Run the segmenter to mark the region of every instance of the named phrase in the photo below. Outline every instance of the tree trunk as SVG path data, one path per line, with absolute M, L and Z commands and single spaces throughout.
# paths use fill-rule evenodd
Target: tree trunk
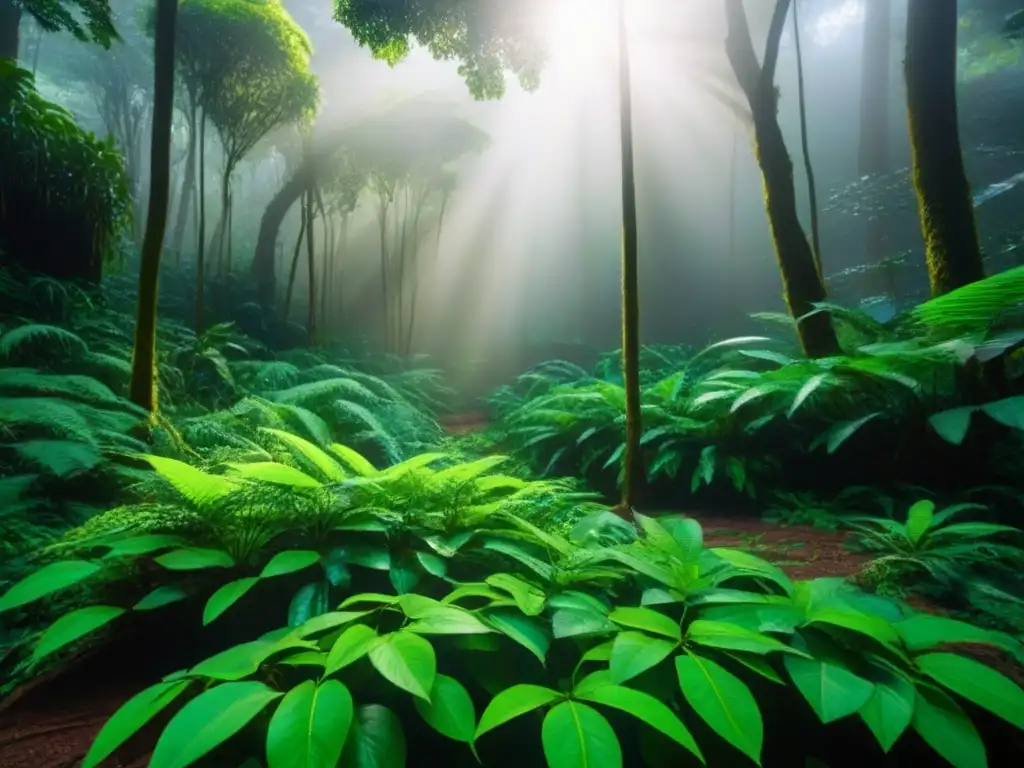
M 798 217 L 793 177 L 793 167 L 777 117 L 777 95 L 774 80 L 779 44 L 791 0 L 777 0 L 766 46 L 763 64 L 759 64 L 753 45 L 742 0 L 725 0 L 728 26 L 726 49 L 731 66 L 747 99 L 753 121 L 755 141 L 755 155 L 763 176 L 766 211 L 781 277 L 784 297 L 791 315 L 797 320 L 797 332 L 802 349 L 808 357 L 816 358 L 839 354 L 840 347 L 828 313 L 818 312 L 806 317 L 814 309 L 814 304 L 826 300 L 825 287 L 816 267 L 814 256 Z
M 262 217 L 250 273 L 257 284 L 258 302 L 266 308 L 274 307 L 276 292 L 275 247 L 281 225 L 289 210 L 311 185 L 314 177 L 314 162 L 312 158 L 304 160 L 268 204 Z
M 909 129 L 912 153 L 912 168 L 932 297 L 939 296 L 983 278 L 984 271 L 975 222 L 971 192 L 964 169 L 959 137 L 956 88 L 957 0 L 909 0 L 908 7 L 905 70 Z
M 204 161 L 205 153 L 206 118 L 204 109 L 199 125 L 199 182 L 197 228 L 196 281 L 195 291 L 196 295 L 196 335 L 202 335 L 204 324 L 205 258 L 205 165 Z
M 625 0 L 618 0 L 619 91 L 622 219 L 622 296 L 623 372 L 625 395 L 625 449 L 623 454 L 621 496 L 616 512 L 627 519 L 632 519 L 633 506 L 640 500 L 645 479 L 641 450 L 642 429 L 639 374 L 640 336 L 638 241 L 633 145 L 632 106 L 629 49 L 625 19 Z
M 284 305 L 283 320 L 287 322 L 289 317 L 294 288 L 303 239 L 306 229 L 307 220 L 304 207 L 300 212 L 300 228 L 296 239 L 286 292 Z M 308 190 L 303 193 L 302 197 L 304 206 L 308 196 Z
M 20 24 L 23 13 L 21 6 L 16 5 L 10 0 L 0 0 L 0 59 L 8 59 L 17 60 L 20 46 Z
M 306 236 L 308 275 L 307 297 L 308 301 L 307 314 L 307 331 L 310 346 L 315 345 L 317 336 L 316 331 L 316 283 L 314 229 L 314 191 L 307 193 L 309 202 L 306 208 Z
M 192 197 L 195 191 L 196 177 L 195 170 L 196 158 L 197 130 L 196 107 L 194 103 L 190 103 L 188 116 L 189 124 L 189 138 L 186 152 L 185 169 L 183 176 L 175 225 L 170 246 L 179 256 L 184 242 L 184 234 L 186 229 L 190 211 Z
M 157 302 L 159 270 L 167 218 L 173 109 L 175 42 L 178 0 L 157 0 L 155 27 L 154 109 L 153 114 L 150 167 L 150 191 L 148 204 L 147 225 L 142 248 L 138 303 L 129 394 L 131 401 L 155 415 L 157 408 L 156 355 Z
M 798 9 L 799 0 L 793 3 L 793 18 L 794 36 L 797 64 L 799 115 L 801 135 L 801 144 L 805 170 L 807 180 L 812 236 L 811 241 L 815 264 L 820 279 L 824 282 L 824 275 L 821 258 L 820 232 L 815 177 L 810 154 L 806 110 L 806 98 L 804 82 L 804 72 Z

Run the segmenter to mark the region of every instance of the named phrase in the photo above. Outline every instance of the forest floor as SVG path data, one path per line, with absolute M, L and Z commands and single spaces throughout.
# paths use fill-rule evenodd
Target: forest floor
M 128 671 L 108 678 L 101 684 L 76 682 L 74 673 L 63 674 L 61 670 L 82 666 L 83 658 L 77 658 L 49 675 L 22 687 L 0 704 L 0 768 L 77 768 L 99 730 L 118 707 L 152 682 Z M 793 578 L 854 577 L 866 562 L 866 558 L 849 550 L 845 545 L 846 533 L 821 530 L 806 526 L 783 527 L 748 515 L 715 514 L 703 518 L 706 546 L 736 548 L 751 552 L 780 566 Z M 146 765 L 156 732 L 150 727 L 133 739 L 110 760 L 104 763 L 105 768 L 142 768 Z M 488 423 L 485 413 L 465 413 L 443 419 L 443 425 L 450 434 L 464 434 L 483 429 Z M 989 661 L 1005 669 L 1005 660 L 996 658 Z

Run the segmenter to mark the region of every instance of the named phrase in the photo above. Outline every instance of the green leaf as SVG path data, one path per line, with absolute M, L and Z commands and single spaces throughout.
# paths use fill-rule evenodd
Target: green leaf
M 188 597 L 188 593 L 178 587 L 168 586 L 162 586 L 156 588 L 143 597 L 133 606 L 133 610 L 138 611 L 143 611 L 156 609 L 172 603 L 177 602 Z
M 575 701 L 564 701 L 551 709 L 544 718 L 542 729 L 542 741 L 549 768 L 621 768 L 623 761 L 621 746 L 615 733 L 605 717 L 591 707 Z
M 482 714 L 476 730 L 475 739 L 513 719 L 536 709 L 564 698 L 563 694 L 545 687 L 527 684 L 520 684 L 504 690 L 492 699 Z
M 1000 717 L 1019 729 L 1024 730 L 1024 690 L 1008 678 L 986 665 L 967 657 L 949 653 L 930 653 L 916 657 L 915 662 L 919 670 L 955 693 Z
M 906 677 L 891 670 L 874 667 L 878 673 L 873 695 L 859 711 L 860 716 L 871 731 L 886 754 L 910 725 L 912 720 L 916 693 L 914 685 Z
M 486 577 L 486 583 L 495 588 L 503 590 L 511 595 L 520 609 L 525 615 L 532 616 L 538 615 L 543 611 L 545 602 L 545 593 L 538 588 L 512 575 L 501 573 Z
M 112 621 L 127 611 L 123 608 L 108 606 L 89 606 L 64 615 L 47 628 L 33 649 L 32 660 L 36 662 Z
M 352 698 L 347 688 L 338 680 L 327 680 L 318 684 L 308 679 L 291 690 L 284 698 L 271 719 L 267 734 L 267 754 L 268 768 L 335 768 L 339 760 L 354 717 L 354 708 Z
M 147 534 L 118 540 L 111 543 L 108 550 L 104 555 L 104 559 L 126 556 L 146 555 L 161 549 L 186 545 L 187 541 L 179 536 L 163 534 Z
M 977 408 L 973 406 L 966 406 L 947 410 L 936 413 L 929 417 L 928 422 L 941 438 L 952 445 L 961 446 L 969 430 L 972 417 Z
M 617 624 L 649 632 L 655 634 L 662 635 L 678 641 L 682 639 L 682 633 L 678 623 L 668 617 L 649 608 L 635 607 L 626 607 L 624 608 L 617 608 L 609 614 L 609 618 Z
M 637 676 L 660 663 L 674 651 L 679 644 L 665 639 L 652 637 L 639 632 L 623 631 L 614 639 L 609 660 L 609 669 L 612 682 L 617 684 L 622 683 Z
M 800 652 L 769 636 L 726 622 L 698 619 L 690 624 L 687 631 L 687 640 L 710 647 L 761 654 L 776 652 L 799 654 Z M 757 612 L 754 607 L 751 612 Z
M 602 613 L 597 613 L 588 609 L 574 608 L 563 608 L 557 610 L 552 617 L 551 624 L 553 634 L 556 639 L 588 636 L 598 634 L 605 634 L 616 631 L 617 627 Z
M 650 694 L 617 685 L 608 685 L 594 688 L 577 694 L 579 698 L 595 703 L 614 708 L 636 717 L 673 740 L 704 762 L 703 755 L 688 729 L 669 707 Z
M 257 640 L 240 644 L 227 649 L 198 663 L 187 673 L 191 676 L 206 677 L 220 680 L 233 681 L 254 674 L 265 660 L 275 653 L 291 648 L 310 648 L 312 644 L 295 638 L 276 639 L 265 637 Z
M 324 580 L 307 583 L 295 593 L 289 605 L 288 614 L 288 625 L 292 627 L 298 627 L 315 617 L 327 613 L 329 609 L 328 585 Z
M 318 552 L 306 550 L 290 550 L 277 553 L 266 565 L 260 573 L 260 578 L 267 578 L 294 573 L 316 564 L 321 559 Z
M 692 653 L 675 658 L 676 669 L 680 687 L 686 700 L 701 718 L 720 736 L 738 749 L 760 766 L 763 742 L 763 720 L 756 701 L 747 686 L 738 678 L 715 662 Z
M 476 725 L 475 709 L 471 697 L 464 687 L 455 679 L 438 673 L 435 678 L 429 701 L 417 697 L 413 699 L 414 706 L 425 722 L 442 735 L 459 742 L 469 743 L 474 740 Z
M 787 418 L 792 418 L 795 413 L 803 404 L 827 379 L 828 374 L 817 374 L 806 381 L 797 393 L 787 413 Z
M 186 499 L 199 507 L 209 506 L 235 492 L 238 488 L 237 483 L 229 478 L 219 475 L 212 475 L 179 460 L 151 455 L 140 455 L 139 458 L 146 461 Z
M 82 763 L 82 768 L 94 768 L 111 755 L 187 689 L 191 683 L 187 679 L 167 682 L 160 682 L 138 693 L 122 705 L 105 724 L 93 742 Z
M 445 559 L 433 553 L 417 550 L 415 553 L 415 557 L 424 571 L 438 578 L 446 578 L 448 564 Z
M 420 569 L 415 558 L 404 555 L 397 558 L 392 558 L 389 573 L 390 581 L 397 594 L 404 595 L 413 591 L 419 582 L 421 577 Z
M 172 718 L 160 736 L 150 761 L 150 768 L 186 768 L 201 758 L 242 729 L 270 703 L 283 695 L 261 683 L 248 681 L 222 684 L 205 691 L 187 704 Z
M 541 664 L 545 664 L 546 655 L 551 643 L 551 638 L 543 624 L 534 618 L 525 616 L 517 610 L 489 610 L 484 614 L 487 621 L 492 627 L 524 647 L 537 657 Z
M 304 638 L 324 631 L 331 630 L 367 615 L 368 611 L 336 611 L 318 615 L 308 620 L 296 629 L 297 636 Z
M 475 634 L 488 634 L 494 631 L 473 614 L 456 606 L 451 606 L 440 604 L 421 613 L 415 621 L 406 628 L 410 631 L 421 634 L 452 634 L 456 635 Z
M 420 636 L 410 632 L 400 630 L 383 636 L 368 649 L 371 663 L 384 678 L 398 687 L 412 694 L 428 701 L 436 674 L 436 656 L 431 643 Z
M 341 768 L 405 768 L 407 756 L 407 743 L 401 723 L 395 714 L 389 709 L 381 705 L 372 704 L 360 707 L 356 713 L 342 757 Z
M 912 505 L 909 510 L 906 526 L 906 534 L 911 543 L 916 544 L 921 540 L 931 527 L 935 509 L 935 503 L 929 500 L 921 500 Z
M 0 612 L 22 606 L 77 583 L 96 573 L 101 566 L 93 562 L 78 560 L 71 560 L 52 563 L 36 571 L 18 582 L 0 598 Z
M 357 661 L 367 654 L 371 646 L 379 639 L 375 630 L 367 625 L 357 624 L 346 629 L 337 639 L 329 652 L 325 666 L 324 677 L 328 676 Z
M 837 663 L 830 661 L 787 656 L 784 663 L 794 684 L 808 702 L 821 721 L 826 724 L 859 711 L 874 695 L 874 685 Z
M 259 580 L 258 577 L 246 577 L 227 583 L 214 592 L 205 604 L 203 615 L 203 626 L 207 625 L 217 618 L 248 592 Z
M 941 691 L 926 685 L 918 685 L 912 721 L 913 728 L 925 742 L 955 768 L 987 768 L 987 757 L 985 747 L 973 723 L 953 699 Z
M 914 652 L 929 650 L 945 643 L 977 643 L 991 645 L 1005 649 L 1024 662 L 1024 648 L 1018 641 L 1006 634 L 978 627 L 955 619 L 927 614 L 917 614 L 893 624 L 907 650 Z
M 231 567 L 236 564 L 229 554 L 220 550 L 204 548 L 193 547 L 174 550 L 154 558 L 156 563 L 169 570 L 196 570 L 217 567 Z

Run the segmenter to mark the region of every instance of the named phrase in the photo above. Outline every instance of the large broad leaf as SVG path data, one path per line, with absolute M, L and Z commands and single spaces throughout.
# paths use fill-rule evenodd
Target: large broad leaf
M 429 641 L 418 635 L 407 631 L 398 631 L 382 637 L 370 647 L 368 651 L 371 663 L 383 677 L 398 687 L 414 695 L 429 701 L 429 697 L 436 675 L 436 657 L 432 646 Z
M 777 652 L 799 654 L 795 649 L 767 635 L 749 630 L 731 623 L 704 619 L 697 619 L 690 624 L 687 631 L 688 640 L 702 645 L 735 651 L 742 651 L 759 654 Z M 756 607 L 751 606 L 751 612 L 756 613 Z
M 931 653 L 916 657 L 915 661 L 919 670 L 955 693 L 1011 723 L 1019 729 L 1024 730 L 1024 690 L 1008 678 L 991 668 L 972 659 L 960 655 L 948 653 Z
M 617 624 L 663 636 L 679 641 L 682 636 L 681 630 L 677 622 L 666 616 L 650 608 L 642 608 L 625 607 L 615 609 L 609 614 L 609 618 Z
M 340 758 L 353 720 L 354 710 L 352 698 L 347 688 L 338 680 L 327 680 L 319 684 L 308 680 L 289 691 L 275 712 L 267 731 L 267 756 L 268 768 L 335 768 Z
M 690 653 L 676 658 L 675 662 L 680 687 L 687 702 L 713 730 L 759 765 L 763 743 L 763 720 L 756 701 L 749 689 L 741 680 L 715 662 L 695 654 Z
M 932 524 L 935 510 L 935 503 L 930 500 L 920 500 L 909 508 L 906 526 L 906 534 L 911 543 L 916 544 L 925 536 Z
M 346 743 L 341 762 L 341 768 L 406 768 L 407 744 L 401 723 L 396 715 L 389 709 L 381 705 L 372 704 L 360 707 L 357 711 Z
M 109 623 L 124 613 L 125 609 L 112 606 L 89 606 L 64 615 L 51 625 L 43 634 L 33 649 L 32 661 L 37 661 Z
M 376 643 L 379 639 L 375 630 L 367 625 L 357 624 L 346 629 L 337 639 L 329 652 L 325 666 L 324 676 L 327 676 L 359 660 L 368 653 L 372 645 Z M 333 614 L 325 614 L 326 617 Z
M 207 625 L 217 618 L 248 592 L 258 581 L 258 577 L 245 577 L 225 584 L 211 595 L 204 607 L 203 616 L 203 626 Z
M 610 648 L 609 669 L 612 682 L 618 684 L 633 678 L 662 662 L 678 647 L 678 643 L 666 639 L 653 637 L 640 632 L 626 631 L 617 635 Z
M 913 728 L 931 747 L 956 768 L 987 768 L 987 758 L 984 744 L 970 719 L 953 699 L 938 689 L 925 685 L 918 686 L 912 722 Z
M 508 610 L 498 609 L 487 611 L 484 615 L 489 624 L 495 629 L 526 648 L 544 665 L 551 638 L 544 624 L 535 618 L 524 616 L 519 610 Z
M 916 691 L 912 682 L 902 675 L 886 668 L 874 667 L 876 673 L 874 681 L 874 691 L 870 699 L 860 710 L 859 714 L 885 752 L 889 751 L 899 738 L 910 725 L 913 715 Z
M 703 755 L 691 734 L 671 709 L 652 695 L 619 685 L 602 685 L 577 693 L 579 698 L 595 703 L 614 708 L 632 715 L 673 740 L 704 762 Z
M 542 727 L 542 741 L 549 768 L 621 768 L 623 761 L 621 746 L 615 733 L 605 717 L 589 706 L 575 701 L 565 701 L 552 708 L 545 716 Z
M 98 564 L 88 561 L 72 560 L 53 563 L 42 568 L 19 581 L 0 598 L 0 612 L 22 606 L 77 583 L 95 574 L 101 568 Z
M 999 632 L 982 628 L 950 618 L 925 614 L 917 614 L 893 624 L 905 647 L 912 652 L 929 650 L 945 643 L 978 643 L 996 646 L 1007 650 L 1024 663 L 1024 645 L 1010 636 Z
M 545 687 L 527 684 L 520 684 L 504 690 L 493 698 L 484 711 L 477 726 L 475 739 L 513 719 L 543 706 L 551 704 L 564 698 L 563 694 Z
M 283 695 L 261 683 L 249 681 L 223 684 L 207 690 L 184 706 L 168 724 L 157 743 L 150 762 L 150 768 L 185 768 L 203 757 L 243 728 L 270 703 Z
M 784 662 L 793 682 L 823 723 L 828 723 L 859 711 L 871 698 L 874 692 L 874 684 L 860 677 L 839 664 L 823 660 L 787 656 Z
M 112 754 L 189 687 L 190 680 L 177 680 L 156 684 L 140 692 L 123 704 L 106 723 L 93 742 L 82 763 L 82 768 L 94 768 Z
M 545 602 L 545 595 L 542 590 L 510 574 L 499 573 L 486 578 L 486 583 L 493 587 L 509 593 L 515 601 L 517 605 L 524 614 L 530 616 L 538 615 L 543 611 Z
M 939 436 L 948 443 L 958 446 L 962 444 L 969 430 L 973 413 L 978 409 L 976 407 L 968 406 L 946 410 L 936 413 L 929 417 L 929 423 Z
M 462 684 L 453 678 L 438 673 L 431 690 L 429 702 L 417 697 L 413 700 L 416 710 L 430 726 L 443 735 L 456 741 L 468 743 L 474 741 L 476 726 L 475 710 L 471 697 Z
M 307 550 L 288 550 L 276 554 L 266 565 L 260 573 L 260 578 L 269 578 L 293 573 L 309 567 L 319 562 L 320 556 L 318 552 Z
M 233 559 L 228 553 L 216 549 L 192 547 L 173 550 L 155 558 L 156 563 L 169 570 L 197 570 L 215 567 L 232 567 L 235 563 Z

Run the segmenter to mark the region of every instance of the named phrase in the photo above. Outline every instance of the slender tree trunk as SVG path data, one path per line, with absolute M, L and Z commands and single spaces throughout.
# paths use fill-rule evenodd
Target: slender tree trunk
M 190 99 L 188 118 L 189 126 L 189 137 L 186 152 L 185 167 L 181 187 L 175 225 L 171 241 L 171 247 L 176 253 L 180 253 L 184 243 L 184 236 L 192 203 L 192 198 L 195 192 L 196 176 L 195 172 L 197 136 L 197 109 L 194 99 Z
M 316 280 L 314 235 L 315 231 L 314 224 L 314 195 L 312 190 L 308 195 L 309 201 L 306 210 L 306 235 L 308 276 L 307 297 L 308 301 L 307 314 L 307 330 L 310 346 L 315 345 L 317 340 L 316 321 Z
M 269 202 L 262 216 L 251 268 L 251 275 L 256 283 L 259 303 L 267 309 L 275 305 L 276 289 L 275 248 L 280 227 L 287 213 L 313 183 L 316 159 L 311 156 L 305 159 Z
M 384 352 L 390 351 L 390 325 L 388 279 L 387 228 L 387 216 L 389 203 L 382 193 L 378 208 L 378 216 L 380 243 L 381 291 Z
M 784 296 L 790 313 L 797 321 L 797 333 L 804 352 L 810 358 L 833 356 L 841 350 L 829 316 L 826 312 L 813 312 L 814 304 L 826 300 L 825 288 L 815 264 L 815 258 L 799 220 L 793 178 L 793 167 L 777 117 L 777 96 L 774 80 L 779 44 L 791 0 L 777 0 L 768 36 L 763 63 L 759 63 L 752 41 L 742 0 L 725 0 L 728 29 L 726 48 L 730 63 L 748 102 L 753 120 L 755 140 L 755 154 L 763 177 L 766 210 L 781 276 Z
M 822 267 L 819 219 L 815 177 L 810 154 L 807 122 L 803 59 L 802 51 L 798 8 L 800 0 L 794 0 L 793 5 L 793 21 L 797 66 L 799 111 L 802 153 L 807 181 L 812 235 L 811 240 L 815 264 L 820 280 L 824 283 L 824 273 Z
M 623 456 L 621 496 L 617 511 L 623 517 L 631 520 L 633 508 L 640 500 L 645 480 L 641 449 L 642 428 L 639 372 L 640 338 L 639 326 L 640 320 L 638 247 L 638 232 L 633 147 L 632 107 L 629 48 L 625 18 L 625 0 L 618 0 L 619 100 L 620 126 L 622 221 L 622 297 L 623 371 L 625 395 L 625 448 Z
M 177 12 L 177 0 L 157 0 L 155 26 L 154 104 L 150 164 L 150 188 L 146 230 L 142 248 L 138 303 L 129 394 L 131 401 L 155 415 L 157 409 L 156 342 L 158 280 L 167 216 L 173 109 L 175 45 Z
M 285 299 L 283 319 L 287 321 L 290 314 L 290 310 L 301 250 L 301 247 L 306 230 L 307 219 L 304 207 L 309 194 L 308 190 L 303 193 L 302 202 L 303 208 L 300 212 L 300 227 L 296 240 L 293 253 Z
M 205 249 L 204 245 L 205 235 L 205 152 L 206 118 L 204 109 L 199 124 L 199 140 L 198 147 L 199 179 L 197 233 L 196 278 L 195 292 L 196 296 L 196 336 L 203 334 L 204 324 L 205 278 Z
M 939 296 L 985 277 L 977 234 L 971 191 L 965 174 L 959 137 L 956 85 L 957 0 L 908 0 L 905 72 L 913 175 L 932 296 Z
M 435 241 L 434 257 L 435 261 L 439 259 L 440 249 L 440 245 L 446 209 L 450 196 L 449 192 L 444 192 L 441 202 L 438 218 Z M 418 278 L 413 287 L 413 291 L 411 299 L 410 314 L 410 327 L 406 345 L 407 354 L 411 354 L 413 335 L 413 329 L 415 325 L 420 280 Z
M 231 182 L 232 169 L 230 161 L 224 167 L 221 180 L 221 208 L 218 231 L 215 236 L 217 244 L 217 248 L 215 257 L 217 274 L 225 274 L 227 262 L 230 257 L 225 253 L 228 240 L 230 208 Z
M 0 59 L 8 59 L 17 60 L 20 46 L 20 25 L 23 13 L 22 7 L 9 0 L 0 0 Z

